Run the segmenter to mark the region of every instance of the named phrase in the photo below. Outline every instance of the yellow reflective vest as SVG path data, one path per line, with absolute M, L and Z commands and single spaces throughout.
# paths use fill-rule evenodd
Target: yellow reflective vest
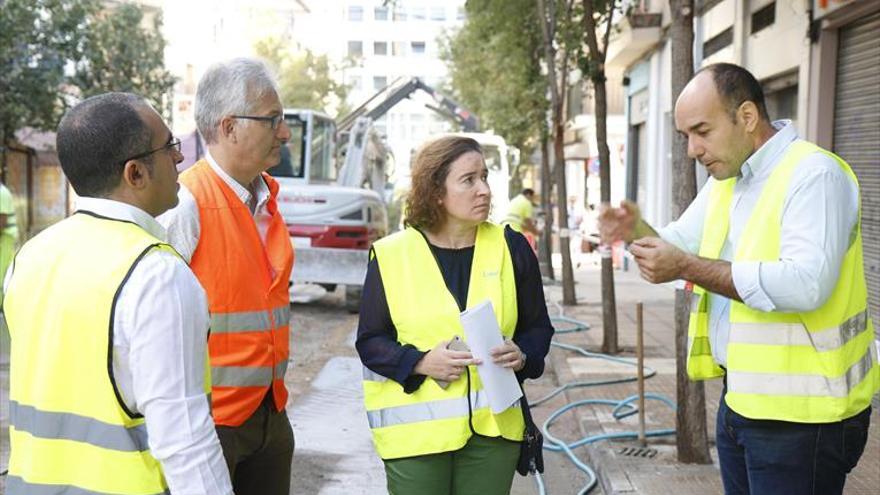
M 365 405 L 375 446 L 381 458 L 385 460 L 458 450 L 464 446 L 472 434 L 469 422 L 469 408 L 472 412 L 473 429 L 478 434 L 491 437 L 501 437 L 514 441 L 522 440 L 525 425 L 519 403 L 496 415 L 492 413 L 476 367 L 470 366 L 470 398 L 467 375 L 452 383 L 444 390 L 428 377 L 414 393 L 406 394 L 400 384 L 364 368 L 364 386 Z M 427 242 L 418 230 L 410 228 L 376 242 L 374 248 L 391 317 L 401 344 L 410 344 L 422 351 L 429 351 L 440 342 L 458 336 L 464 340 L 464 334 L 459 318 L 459 308 L 448 288 Z M 512 337 L 517 323 L 516 289 L 512 262 L 502 227 L 486 222 L 478 227 L 466 307 L 470 308 L 490 299 L 504 337 Z
M 510 201 L 507 215 L 502 223 L 509 226 L 514 230 L 518 232 L 522 232 L 522 228 L 525 220 L 532 218 L 534 207 L 531 201 L 523 194 L 519 194 Z
M 10 441 L 11 451 L 6 489 L 7 495 L 79 493 L 149 495 L 168 492 L 160 464 L 150 453 L 144 417 L 128 410 L 118 394 L 112 374 L 112 343 L 115 300 L 137 262 L 152 249 L 176 252 L 133 223 L 109 219 L 79 212 L 47 229 L 24 245 L 16 257 L 4 306 L 11 338 L 10 399 Z
M 727 403 L 730 408 L 747 418 L 780 420 L 805 423 L 835 422 L 853 416 L 868 407 L 872 396 L 880 387 L 880 370 L 874 340 L 873 324 L 867 313 L 867 293 L 864 272 L 860 219 L 850 238 L 850 245 L 841 264 L 839 278 L 832 294 L 822 306 L 812 311 L 800 313 L 764 312 L 752 309 L 737 301 L 731 301 L 730 318 L 730 334 L 727 349 Z M 734 261 L 777 261 L 779 257 L 783 204 L 793 173 L 809 154 L 822 151 L 833 158 L 856 185 L 857 178 L 845 161 L 813 144 L 800 140 L 791 144 L 768 179 L 737 244 Z M 695 286 L 692 298 L 689 329 L 688 372 L 693 379 L 720 377 L 724 373 L 713 360 L 709 343 L 707 291 Z M 729 227 L 729 212 L 736 178 L 712 183 L 699 256 L 718 260 Z

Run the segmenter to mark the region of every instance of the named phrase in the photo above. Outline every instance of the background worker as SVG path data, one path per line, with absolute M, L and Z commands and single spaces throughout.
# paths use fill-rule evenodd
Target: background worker
M 451 339 L 465 336 L 458 317 L 463 310 L 491 299 L 506 344 L 491 351 L 494 363 L 515 371 L 519 381 L 541 376 L 553 331 L 547 313 L 537 259 L 521 234 L 487 222 L 491 200 L 487 170 L 479 144 L 470 138 L 449 136 L 425 144 L 414 158 L 411 189 L 407 201 L 406 229 L 373 244 L 375 256 L 369 263 L 364 287 L 356 346 L 365 368 L 364 387 L 366 408 L 375 446 L 384 463 L 389 492 L 393 495 L 509 494 L 524 428 L 524 418 L 518 402 L 499 414 L 491 413 L 471 353 L 446 349 Z M 450 382 L 444 390 L 437 381 Z
M 211 317 L 210 352 L 213 389 L 213 412 L 224 453 L 237 495 L 276 495 L 289 493 L 294 437 L 285 409 L 288 395 L 284 380 L 289 354 L 289 300 L 288 283 L 294 259 L 289 234 L 277 207 L 278 183 L 264 171 L 280 162 L 282 147 L 290 137 L 273 77 L 263 63 L 249 59 L 236 59 L 211 66 L 200 81 L 196 93 L 195 116 L 198 127 L 207 144 L 208 154 L 181 175 L 180 205 L 159 219 L 168 229 L 169 240 L 189 263 L 207 293 Z
M 164 230 L 154 217 L 177 204 L 177 163 L 183 160 L 179 144 L 157 113 L 140 97 L 125 93 L 109 93 L 84 100 L 66 113 L 57 130 L 57 148 L 61 167 L 78 196 L 75 214 L 41 232 L 22 247 L 7 278 L 7 296 L 4 304 L 11 336 L 10 401 L 10 460 L 5 492 L 10 495 L 43 493 L 186 494 L 232 494 L 230 480 L 210 413 L 206 383 L 208 315 L 205 293 L 179 254 L 162 241 Z
M 643 277 L 654 284 L 682 278 L 693 283 L 687 369 L 693 379 L 725 378 L 725 387 L 718 409 L 716 439 L 723 483 L 727 494 L 842 493 L 847 473 L 857 464 L 866 443 L 873 394 L 880 388 L 880 373 L 872 323 L 868 316 L 860 224 L 859 191 L 855 175 L 842 159 L 798 137 L 791 121 L 770 122 L 761 86 L 747 70 L 732 64 L 715 64 L 698 71 L 682 92 L 675 106 L 676 129 L 688 139 L 688 155 L 703 164 L 711 177 L 680 219 L 657 232 L 641 219 L 637 205 L 625 202 L 620 208 L 604 208 L 599 217 L 603 242 L 618 240 L 633 241 L 631 249 Z
M 514 231 L 522 233 L 526 238 L 533 249 L 536 249 L 536 238 L 540 236 L 540 232 L 535 223 L 534 218 L 534 199 L 535 193 L 533 189 L 529 188 L 524 188 L 522 192 L 511 200 L 508 208 L 508 212 L 505 218 L 502 222 L 502 225 L 509 225 Z
M 4 277 L 15 252 L 16 246 L 18 239 L 18 228 L 16 220 L 15 208 L 13 195 L 7 187 L 0 181 L 0 280 Z M 0 309 L 2 309 L 3 293 L 2 287 L 0 290 Z

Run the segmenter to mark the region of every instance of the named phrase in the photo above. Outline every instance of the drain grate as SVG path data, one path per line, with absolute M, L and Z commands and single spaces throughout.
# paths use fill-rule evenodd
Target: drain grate
M 618 454 L 629 457 L 652 458 L 657 455 L 657 450 L 652 448 L 640 447 L 624 447 L 619 450 Z

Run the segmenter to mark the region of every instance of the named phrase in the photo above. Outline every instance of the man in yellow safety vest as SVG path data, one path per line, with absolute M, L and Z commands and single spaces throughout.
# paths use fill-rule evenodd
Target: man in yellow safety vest
M 203 288 L 177 252 L 162 240 L 166 234 L 155 217 L 177 204 L 177 164 L 183 160 L 179 144 L 156 111 L 143 98 L 127 93 L 108 93 L 86 99 L 67 111 L 57 131 L 57 150 L 62 169 L 78 196 L 75 213 L 31 238 L 16 255 L 6 280 L 4 307 L 11 338 L 9 407 L 10 456 L 5 490 L 8 495 L 88 493 L 146 495 L 198 493 L 232 495 L 232 487 L 210 411 L 210 379 L 207 363 L 208 306 Z
M 629 201 L 614 209 L 604 204 L 599 219 L 602 242 L 629 241 L 643 278 L 655 284 L 682 278 L 692 290 L 687 371 L 693 380 L 724 377 L 725 384 L 718 410 L 716 436 L 723 485 L 727 493 L 842 493 L 847 473 L 857 464 L 866 443 L 873 394 L 880 388 L 880 370 L 872 322 L 867 313 L 867 294 L 863 263 L 858 179 L 843 159 L 799 138 L 791 121 L 770 121 L 759 82 L 747 70 L 732 64 L 711 64 L 698 72 L 683 90 L 675 106 L 676 130 L 688 141 L 688 156 L 698 160 L 711 176 L 681 218 L 656 231 L 641 219 L 638 207 Z

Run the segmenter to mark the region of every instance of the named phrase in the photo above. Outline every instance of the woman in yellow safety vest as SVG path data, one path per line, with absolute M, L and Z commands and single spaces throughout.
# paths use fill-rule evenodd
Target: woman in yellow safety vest
M 365 282 L 356 346 L 365 367 L 363 384 L 367 414 L 376 450 L 383 460 L 390 494 L 509 494 L 526 423 L 519 401 L 497 414 L 491 411 L 477 366 L 483 364 L 468 351 L 459 313 L 490 300 L 505 343 L 491 350 L 491 361 L 514 371 L 519 381 L 541 376 L 553 331 L 546 309 L 537 259 L 522 234 L 487 221 L 492 197 L 480 144 L 470 138 L 451 136 L 430 141 L 419 150 L 412 165 L 412 186 L 406 204 L 405 229 L 374 244 Z

